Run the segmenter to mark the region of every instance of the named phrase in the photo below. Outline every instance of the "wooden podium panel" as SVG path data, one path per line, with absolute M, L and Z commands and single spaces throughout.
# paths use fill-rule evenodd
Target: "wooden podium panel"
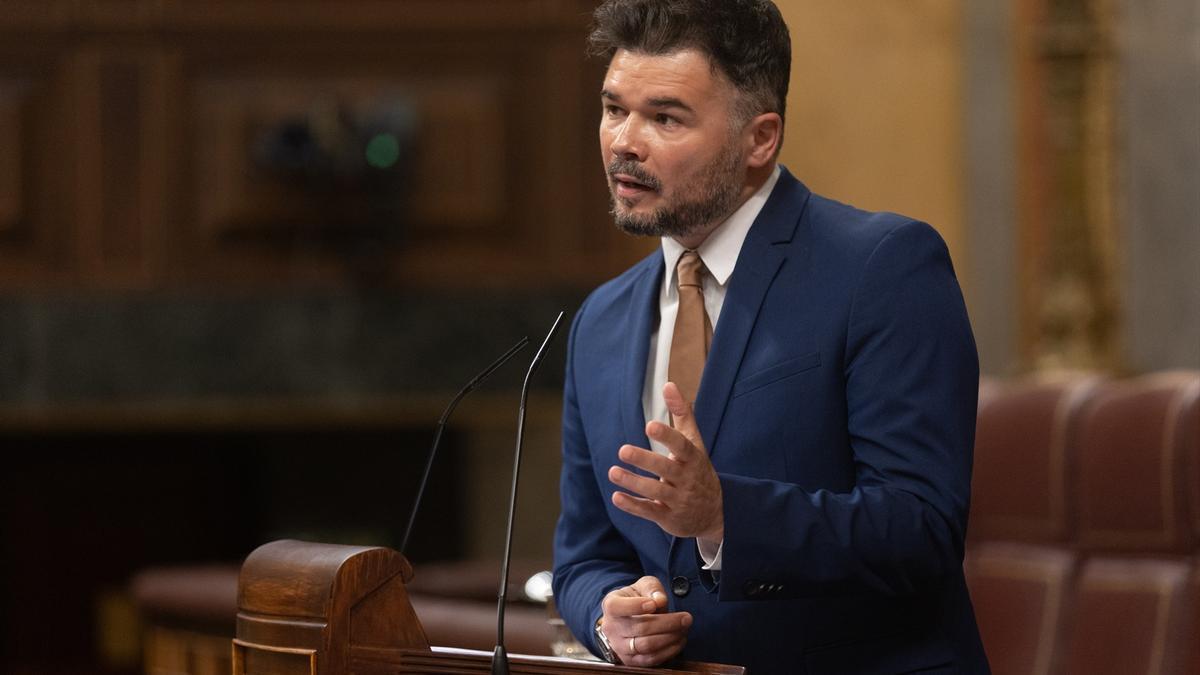
M 491 652 L 431 647 L 410 603 L 405 585 L 414 572 L 401 553 L 381 547 L 359 547 L 281 540 L 259 547 L 245 560 L 239 577 L 237 635 L 233 642 L 233 675 L 304 675 L 461 674 L 490 673 Z M 641 668 L 550 657 L 510 655 L 510 672 L 527 675 L 606 673 L 612 675 L 683 675 L 690 672 L 711 675 L 744 675 L 744 667 L 684 662 L 672 668 Z
M 405 582 L 412 578 L 412 568 L 399 553 L 385 548 L 344 546 L 284 540 L 260 546 L 246 560 L 239 575 L 237 628 L 233 648 L 233 674 L 363 674 L 396 672 L 388 665 L 398 661 L 400 648 L 429 650 L 428 641 L 408 599 Z

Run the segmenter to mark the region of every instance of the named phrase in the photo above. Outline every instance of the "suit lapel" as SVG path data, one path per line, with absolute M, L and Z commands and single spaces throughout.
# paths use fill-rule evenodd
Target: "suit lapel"
M 711 459 L 718 449 L 716 441 L 730 392 L 763 300 L 784 259 L 783 255 L 764 240 L 748 235 L 738 259 L 713 337 L 713 342 L 703 375 L 694 410 L 698 426 Z M 676 555 L 679 538 L 669 537 L 669 559 Z
M 810 192 L 785 169 L 771 195 L 746 237 L 727 291 L 698 393 L 695 411 L 697 422 L 710 455 L 719 450 L 717 440 L 731 391 L 765 296 L 787 256 L 788 247 L 784 245 L 791 241 Z
M 650 448 L 649 440 L 645 433 L 646 423 L 642 400 L 649 354 L 650 333 L 658 320 L 658 301 L 664 266 L 660 249 L 658 255 L 653 256 L 633 288 L 628 311 L 626 346 L 619 405 L 626 442 L 644 448 Z M 663 537 L 669 551 L 673 537 L 651 521 L 641 521 L 646 527 L 655 531 Z
M 620 398 L 620 406 L 624 435 L 628 443 L 649 448 L 649 441 L 645 434 L 646 422 L 642 402 L 642 397 L 648 360 L 650 334 L 658 318 L 658 295 L 661 282 L 663 264 L 660 250 L 640 276 L 633 288 L 628 311 L 626 344 Z
M 712 347 L 703 375 L 695 411 L 697 422 L 711 456 L 718 449 L 716 443 L 727 401 L 763 300 L 784 258 L 778 251 L 768 248 L 755 252 L 756 263 L 752 266 L 744 264 L 747 252 L 745 245 L 730 283 L 713 340 Z

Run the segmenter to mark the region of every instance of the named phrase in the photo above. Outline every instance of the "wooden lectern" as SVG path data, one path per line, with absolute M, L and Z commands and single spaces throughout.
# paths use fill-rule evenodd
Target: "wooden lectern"
M 237 627 L 233 647 L 233 675 L 371 675 L 415 673 L 460 674 L 490 673 L 491 652 L 431 647 L 408 598 L 405 584 L 413 577 L 412 567 L 400 553 L 386 548 L 345 546 L 285 540 L 262 545 L 247 557 L 239 575 Z M 550 657 L 510 655 L 512 673 L 546 675 L 554 673 L 680 675 L 688 672 L 712 675 L 744 675 L 744 668 L 708 663 L 682 663 L 671 669 L 649 669 Z

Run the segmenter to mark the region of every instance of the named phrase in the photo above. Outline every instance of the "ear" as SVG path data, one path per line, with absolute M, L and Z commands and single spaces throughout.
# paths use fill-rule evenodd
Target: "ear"
M 774 112 L 760 114 L 754 118 L 746 125 L 746 139 L 749 145 L 749 151 L 747 161 L 750 168 L 760 168 L 772 162 L 782 141 L 783 131 L 783 122 L 781 116 Z

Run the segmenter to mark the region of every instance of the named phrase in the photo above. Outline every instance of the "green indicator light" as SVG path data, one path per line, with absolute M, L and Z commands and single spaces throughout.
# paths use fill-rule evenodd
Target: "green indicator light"
M 371 166 L 378 169 L 389 169 L 397 163 L 400 153 L 399 143 L 395 135 L 388 133 L 382 133 L 374 136 L 367 144 L 365 154 L 367 163 Z

